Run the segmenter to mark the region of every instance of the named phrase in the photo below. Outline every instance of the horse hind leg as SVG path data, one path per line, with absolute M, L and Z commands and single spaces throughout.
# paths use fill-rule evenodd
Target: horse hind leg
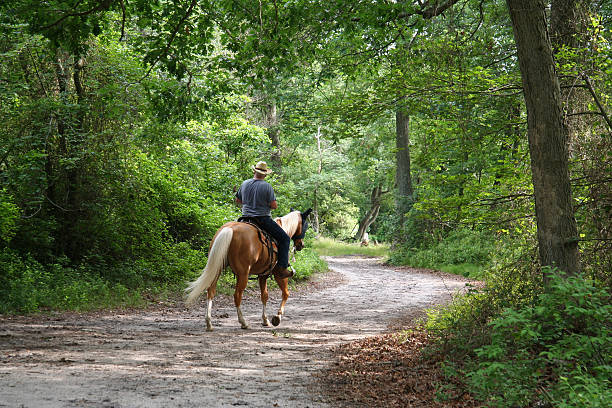
M 246 274 L 241 273 L 237 273 L 236 288 L 234 294 L 234 300 L 237 311 L 238 319 L 241 325 L 241 329 L 249 329 L 249 326 L 246 321 L 241 310 L 241 302 L 243 294 L 248 282 L 248 269 Z
M 212 318 L 211 320 L 212 305 L 212 301 L 215 295 L 216 291 L 216 280 L 207 291 L 206 315 L 205 319 L 206 325 L 206 330 L 209 331 L 213 331 Z
M 262 325 L 267 327 L 271 325 L 266 314 L 266 307 L 268 298 L 267 281 L 267 277 L 259 277 L 258 279 L 260 288 L 262 305 L 263 305 L 262 318 Z

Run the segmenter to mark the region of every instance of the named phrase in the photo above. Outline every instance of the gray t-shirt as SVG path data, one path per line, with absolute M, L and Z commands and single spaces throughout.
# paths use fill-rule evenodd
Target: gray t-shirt
M 244 181 L 236 193 L 236 198 L 242 201 L 242 216 L 270 216 L 271 214 L 270 203 L 276 200 L 273 189 L 270 184 L 263 180 L 252 178 Z

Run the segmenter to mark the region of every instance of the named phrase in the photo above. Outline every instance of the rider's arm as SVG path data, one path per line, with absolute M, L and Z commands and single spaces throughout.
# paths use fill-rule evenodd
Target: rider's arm
M 241 207 L 243 203 L 242 200 L 242 186 L 240 186 L 236 192 L 235 190 L 235 204 L 240 207 Z
M 278 205 L 277 207 L 277 201 L 275 200 L 270 203 L 270 207 L 272 210 L 277 209 Z

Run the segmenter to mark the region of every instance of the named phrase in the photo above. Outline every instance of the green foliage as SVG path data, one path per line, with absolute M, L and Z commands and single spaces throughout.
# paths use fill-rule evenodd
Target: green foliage
M 553 406 L 576 407 L 605 407 L 612 397 L 610 379 L 612 375 L 612 359 L 609 351 L 612 346 L 612 310 L 609 291 L 604 288 L 598 288 L 582 277 L 568 277 L 561 273 L 549 271 L 547 288 L 535 298 L 532 304 L 519 308 L 508 308 L 490 323 L 490 343 L 475 350 L 476 358 L 474 368 L 467 372 L 472 391 L 489 405 L 502 407 L 530 406 L 544 400 Z
M 14 203 L 12 198 L 6 192 L 6 190 L 0 190 L 0 243 L 6 243 L 10 241 L 14 235 L 19 214 L 19 209 Z
M 245 97 L 233 94 L 231 77 L 221 75 L 218 80 L 212 75 L 185 83 L 153 70 L 145 79 L 146 69 L 141 66 L 142 56 L 129 42 L 119 41 L 118 31 L 106 27 L 104 32 L 89 37 L 87 29 L 73 38 L 31 35 L 19 24 L 1 25 L 4 35 L 0 45 L 4 57 L 0 65 L 3 80 L 0 89 L 0 118 L 5 126 L 0 138 L 0 249 L 4 251 L 0 274 L 3 285 L 2 311 L 29 312 L 43 308 L 80 309 L 128 304 L 141 293 L 182 285 L 190 273 L 202 267 L 209 241 L 218 227 L 239 214 L 232 204 L 232 189 L 240 180 L 245 167 L 267 149 L 266 136 L 262 129 L 247 122 L 241 110 Z M 201 100 L 211 89 L 229 92 Z M 24 1 L 15 6 L 29 7 L 30 3 Z M 65 50 L 79 50 L 78 56 Z
M 468 285 L 466 294 L 456 296 L 451 304 L 429 312 L 426 327 L 436 341 L 434 349 L 442 353 L 458 364 L 473 355 L 473 350 L 489 341 L 489 331 L 488 322 L 500 314 L 503 309 L 511 307 L 520 308 L 532 302 L 535 295 L 542 286 L 541 274 L 536 270 L 533 249 L 533 242 L 508 241 L 503 245 L 497 245 L 489 267 L 482 276 L 484 280 L 484 287 Z
M 461 275 L 479 278 L 483 269 L 490 265 L 495 246 L 494 239 L 489 233 L 463 229 L 457 229 L 450 232 L 446 237 L 430 246 L 423 245 L 423 240 L 420 248 L 400 247 L 394 250 L 390 258 L 391 263 L 400 265 L 445 270 L 451 272 L 460 271 Z
M 130 306 L 143 303 L 139 293 L 131 291 L 122 284 L 111 282 L 84 267 L 75 269 L 59 263 L 43 265 L 30 257 L 22 258 L 13 251 L 5 249 L 0 254 L 0 313 L 29 312 L 38 311 L 42 309 L 60 309 L 83 310 L 96 309 L 104 307 Z
M 144 304 L 142 293 L 157 292 L 167 289 L 177 291 L 183 289 L 184 283 L 201 270 L 206 262 L 206 255 L 201 251 L 190 248 L 185 242 L 167 248 L 159 258 L 143 258 L 112 265 L 107 264 L 104 259 L 90 258 L 87 263 L 75 266 L 70 265 L 68 259 L 61 259 L 52 264 L 42 264 L 31 257 L 22 257 L 14 251 L 7 249 L 0 253 L 0 300 L 0 313 L 25 313 L 48 309 L 63 310 L 88 310 L 104 308 L 134 306 Z
M 295 282 L 304 281 L 310 278 L 313 274 L 318 273 L 326 272 L 328 268 L 327 263 L 319 257 L 317 251 L 311 247 L 312 242 L 308 241 L 304 244 L 308 245 L 299 252 L 295 254 L 295 261 L 292 261 L 291 265 L 294 269 L 295 273 L 291 280 Z

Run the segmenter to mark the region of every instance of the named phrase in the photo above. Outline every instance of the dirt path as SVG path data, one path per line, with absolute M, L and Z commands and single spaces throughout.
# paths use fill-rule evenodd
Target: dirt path
M 234 308 L 228 297 L 217 297 L 213 307 L 214 333 L 204 332 L 204 304 L 190 310 L 177 304 L 143 311 L 77 315 L 0 318 L 0 407 L 225 407 L 238 406 L 261 407 L 329 407 L 322 398 L 312 374 L 320 371 L 331 359 L 330 348 L 337 344 L 377 334 L 388 329 L 389 325 L 434 304 L 447 301 L 453 292 L 465 287 L 465 280 L 455 276 L 384 267 L 375 259 L 355 257 L 327 258 L 332 272 L 321 276 L 315 282 L 291 295 L 286 308 L 286 317 L 276 329 L 261 327 L 261 305 L 256 294 L 249 295 L 243 303 L 243 312 L 252 329 L 241 330 Z M 280 296 L 272 291 L 268 311 L 269 316 L 276 312 Z

